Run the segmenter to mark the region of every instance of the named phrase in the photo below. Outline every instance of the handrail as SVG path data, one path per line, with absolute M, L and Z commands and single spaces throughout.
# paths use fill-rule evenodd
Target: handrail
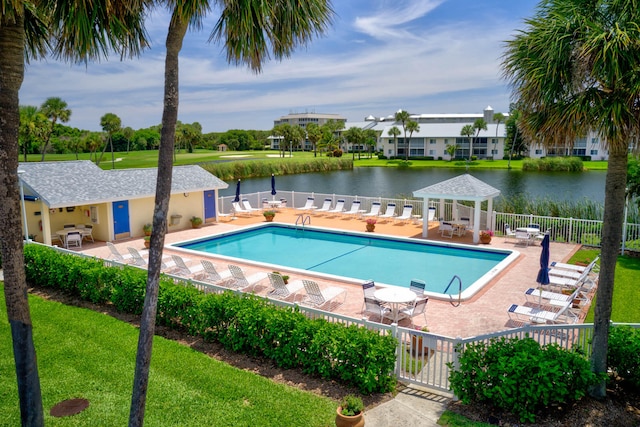
M 299 213 L 295 223 L 295 226 L 298 226 L 299 221 L 301 220 L 301 223 L 303 229 L 305 225 L 308 221 L 309 226 L 311 223 L 311 219 L 309 215 L 300 214 Z
M 462 283 L 461 279 L 458 275 L 454 275 L 450 281 L 444 292 L 446 294 L 454 280 L 457 279 L 459 284 L 458 300 L 457 304 L 454 304 L 453 299 L 451 295 L 449 295 L 450 299 L 450 303 L 455 307 L 456 307 L 460 306 L 461 302 L 461 297 Z

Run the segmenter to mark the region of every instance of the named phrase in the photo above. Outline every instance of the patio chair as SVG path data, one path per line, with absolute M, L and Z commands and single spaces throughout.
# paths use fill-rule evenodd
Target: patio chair
M 110 242 L 106 242 L 106 245 L 109 249 L 111 253 L 110 258 L 114 260 L 124 262 L 131 258 L 131 254 L 121 254 L 115 246 Z
M 71 229 L 76 228 L 75 224 L 64 224 L 63 227 L 65 229 Z
M 374 294 L 375 294 L 376 289 L 375 284 L 373 280 L 369 280 L 363 283 L 362 282 L 363 296 L 365 300 L 368 298 L 372 299 L 376 299 Z M 363 301 L 363 309 L 365 308 L 364 303 Z
M 333 300 L 342 295 L 342 303 L 344 303 L 347 294 L 345 289 L 338 287 L 329 287 L 321 290 L 319 286 L 315 281 L 307 280 L 303 280 L 303 283 L 306 294 L 305 298 L 302 302 L 307 302 L 317 307 L 333 302 Z
M 64 244 L 64 242 L 60 235 L 56 233 L 52 233 L 51 236 L 51 243 L 53 244 L 54 241 L 58 241 L 61 243 L 59 244 Z
M 250 288 L 254 288 L 256 284 L 266 278 L 267 278 L 267 274 L 264 272 L 259 272 L 252 275 L 248 277 L 246 277 L 243 271 L 240 267 L 235 265 L 229 264 L 228 268 L 234 281 L 231 284 L 232 287 L 240 290 L 245 291 Z
M 443 237 L 452 238 L 454 233 L 454 229 L 451 223 L 441 221 L 439 227 L 439 231 L 441 236 Z
M 405 308 L 399 310 L 398 319 L 409 318 L 413 326 L 413 318 L 422 314 L 424 316 L 425 324 L 427 323 L 426 312 L 426 305 L 428 301 L 429 297 L 423 297 L 416 300 L 414 304 Z
M 508 315 L 510 319 L 528 324 L 533 323 L 549 323 L 553 324 L 564 323 L 575 323 L 578 318 L 568 311 L 570 304 L 567 304 L 556 311 L 550 311 L 543 308 L 512 304 L 508 310 Z
M 316 209 L 316 212 L 329 212 L 330 208 L 331 210 L 332 199 L 330 198 L 325 198 L 322 206 L 318 209 Z
M 381 207 L 381 203 L 379 202 L 372 202 L 371 206 L 371 210 L 367 213 L 365 213 L 362 215 L 366 217 L 373 216 L 378 216 L 380 212 Z
M 361 205 L 361 201 L 357 200 L 353 201 L 350 210 L 341 212 L 346 215 L 356 215 L 363 212 L 360 209 Z
M 81 235 L 83 239 L 91 240 L 91 242 L 94 242 L 94 239 L 92 235 L 93 225 L 91 224 L 87 224 L 82 227 L 81 231 Z
M 544 239 L 545 235 L 550 234 L 551 230 L 552 229 L 548 229 L 543 233 L 539 233 L 534 236 L 534 240 L 538 241 L 542 241 Z
M 72 232 L 68 233 L 65 239 L 65 248 L 69 249 L 69 246 L 73 246 L 81 248 L 82 246 L 82 234 L 78 231 L 74 232 Z
M 218 272 L 215 266 L 211 261 L 207 260 L 201 260 L 201 264 L 204 270 L 205 274 L 202 278 L 202 280 L 210 282 L 216 285 L 228 286 L 235 281 L 231 277 L 230 271 L 225 271 L 221 273 Z
M 344 209 L 345 200 L 341 199 L 338 199 L 335 206 L 333 209 L 327 211 L 327 213 L 341 213 L 345 210 Z
M 242 199 L 242 207 L 246 210 L 251 213 L 255 213 L 261 211 L 261 209 L 257 208 L 253 208 L 250 203 L 248 199 Z
M 521 243 L 526 246 L 528 246 L 531 242 L 531 238 L 528 232 L 524 230 L 520 230 L 516 229 L 515 234 L 516 244 Z
M 270 282 L 273 289 L 267 293 L 267 296 L 283 300 L 288 298 L 294 296 L 296 292 L 303 288 L 302 281 L 296 280 L 286 285 L 283 278 L 279 273 L 268 273 L 268 277 Z
M 434 207 L 429 207 L 428 210 L 428 221 L 430 222 L 434 221 L 436 212 L 436 208 Z
M 306 211 L 316 209 L 316 208 L 314 205 L 314 200 L 316 200 L 312 197 L 308 197 L 304 206 L 296 208 L 297 210 L 301 210 Z
M 516 234 L 514 231 L 512 231 L 509 224 L 505 224 L 504 228 L 505 232 L 505 238 L 508 239 L 515 238 Z
M 385 213 L 379 216 L 381 218 L 393 218 L 395 215 L 396 204 L 394 203 L 388 203 L 386 207 Z
M 171 271 L 174 274 L 192 278 L 197 278 L 203 275 L 203 267 L 201 266 L 194 267 L 192 268 L 188 267 L 186 263 L 182 257 L 178 255 L 172 254 L 171 257 L 176 267 Z
M 374 298 L 365 297 L 363 305 L 363 314 L 371 314 L 377 316 L 381 322 L 386 318 L 388 318 L 391 314 L 391 310 L 387 307 L 383 306 L 380 301 Z
M 404 205 L 403 211 L 401 215 L 393 218 L 396 221 L 401 221 L 403 222 L 412 219 L 412 212 L 413 206 L 411 205 Z
M 410 285 L 409 289 L 414 292 L 417 296 L 419 298 L 425 297 L 424 296 L 425 289 L 426 287 L 426 283 L 420 280 L 415 279 L 411 279 Z

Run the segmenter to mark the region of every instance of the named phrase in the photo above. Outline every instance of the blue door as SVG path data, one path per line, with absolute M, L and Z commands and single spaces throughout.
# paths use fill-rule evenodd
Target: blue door
M 125 238 L 130 237 L 130 226 L 129 213 L 128 202 L 127 200 L 112 202 L 113 211 L 114 231 L 114 239 Z
M 216 201 L 215 190 L 204 191 L 204 212 L 205 222 L 211 222 L 215 221 L 216 213 Z

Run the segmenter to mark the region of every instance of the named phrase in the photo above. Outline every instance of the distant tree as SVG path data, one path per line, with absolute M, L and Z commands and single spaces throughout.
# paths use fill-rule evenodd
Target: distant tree
M 358 159 L 360 159 L 360 147 L 364 142 L 364 134 L 362 129 L 358 127 L 351 127 L 345 131 L 343 135 L 346 140 L 351 143 L 352 149 L 352 158 L 355 159 L 356 146 L 358 150 Z
M 188 153 L 193 153 L 194 147 L 200 143 L 202 136 L 202 127 L 199 122 L 195 122 L 191 124 L 184 124 L 180 123 L 176 129 L 176 141 L 180 141 L 180 144 L 184 144 L 186 148 Z
M 404 135 L 405 155 L 405 160 L 408 160 L 409 143 L 407 139 L 407 124 L 410 120 L 410 114 L 404 110 L 400 110 L 395 113 L 394 118 L 396 122 L 400 122 L 402 125 Z
M 75 154 L 76 160 L 80 159 L 79 158 L 79 152 L 83 151 L 85 148 L 85 140 L 83 137 L 79 136 L 73 136 L 68 139 L 67 147 L 68 146 L 71 151 Z
M 454 144 L 450 145 L 449 143 L 448 145 L 446 145 L 445 151 L 449 156 L 450 157 L 449 161 L 451 161 L 455 158 L 455 154 L 457 149 L 457 146 Z
M 377 143 L 379 135 L 375 130 L 371 129 L 368 129 L 364 131 L 364 138 L 365 144 L 368 148 L 369 156 L 371 159 L 373 150 L 377 147 Z
M 68 107 L 67 103 L 58 97 L 50 97 L 44 101 L 40 108 L 41 113 L 51 121 L 51 125 L 44 139 L 41 151 L 42 156 L 40 161 L 44 161 L 46 152 L 48 148 L 52 134 L 53 134 L 56 123 L 58 120 L 64 123 L 68 122 L 71 116 L 71 111 Z
M 314 153 L 314 157 L 318 156 L 317 155 L 317 143 L 321 140 L 322 136 L 322 130 L 318 124 L 314 123 L 309 123 L 306 127 L 307 138 L 311 143 L 313 147 Z
M 412 136 L 414 132 L 419 132 L 420 128 L 418 122 L 411 120 L 409 120 L 406 124 L 406 130 L 409 131 L 409 136 L 408 140 L 410 141 Z M 408 161 L 410 147 L 408 142 L 405 143 L 406 148 L 405 155 L 405 161 Z
M 498 143 L 498 132 L 500 123 L 504 122 L 505 118 L 504 114 L 499 112 L 500 113 L 495 113 L 493 116 L 493 121 L 496 122 L 496 137 L 494 142 L 492 151 L 491 156 L 493 160 L 493 156 L 494 158 L 493 152 L 496 151 L 496 147 Z
M 519 156 L 528 149 L 528 144 L 526 139 L 519 126 L 520 118 L 520 112 L 516 108 L 515 104 L 512 104 L 509 116 L 505 123 L 507 132 L 505 147 L 509 152 L 508 168 L 511 169 L 511 161 L 514 153 Z
M 394 141 L 394 151 L 393 156 L 397 158 L 397 138 L 401 133 L 400 129 L 396 126 L 393 126 L 389 129 L 388 134 L 393 137 Z
M 133 146 L 133 150 L 146 150 L 155 149 L 159 146 L 160 138 L 160 133 L 156 129 L 152 128 L 147 128 L 145 129 L 140 129 L 135 132 L 132 138 Z
M 33 148 L 39 146 L 39 143 L 47 132 L 48 126 L 47 118 L 41 113 L 37 106 L 20 106 L 19 112 L 20 114 L 19 140 L 19 144 L 24 157 L 24 162 L 27 162 L 27 154 L 33 152 Z
M 127 145 L 126 152 L 129 153 L 131 145 L 135 132 L 131 127 L 128 126 L 122 129 L 122 133 L 127 142 Z
M 111 146 L 112 162 L 112 169 L 115 169 L 115 162 L 113 144 L 113 134 L 121 129 L 121 122 L 120 118 L 116 115 L 112 113 L 108 113 L 101 117 L 100 124 L 104 132 L 106 132 L 108 138 L 103 150 L 96 164 L 99 165 L 106 150 L 107 146 Z
M 87 150 L 89 150 L 90 155 L 89 160 L 92 160 L 95 154 L 95 160 L 97 163 L 97 150 L 101 147 L 104 142 L 101 134 L 96 132 L 90 132 L 82 139 L 84 140 L 83 144 Z
M 473 125 L 469 124 L 463 126 L 461 130 L 461 136 L 465 136 L 468 138 L 469 144 L 469 160 L 471 160 L 473 151 L 473 145 L 472 138 L 475 133 L 475 129 L 474 129 Z
M 326 149 L 326 151 L 332 152 L 339 148 L 340 138 L 340 132 L 344 129 L 345 121 L 331 119 L 324 123 L 321 127 L 323 135 L 320 143 L 322 147 Z
M 475 131 L 475 138 L 477 139 L 481 130 L 487 130 L 487 124 L 485 120 L 481 118 L 479 118 L 474 121 L 473 127 Z

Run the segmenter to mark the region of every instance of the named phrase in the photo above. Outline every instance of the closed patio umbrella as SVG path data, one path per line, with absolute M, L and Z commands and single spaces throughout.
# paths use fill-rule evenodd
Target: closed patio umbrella
M 234 200 L 234 202 L 240 202 L 240 193 L 241 181 L 239 178 L 237 182 L 236 192 Z
M 274 195 L 273 199 L 275 199 L 275 195 L 277 194 L 275 186 L 275 178 L 274 174 L 272 174 L 271 179 L 271 193 L 273 197 Z
M 546 233 L 541 243 L 542 248 L 540 258 L 540 269 L 538 273 L 536 281 L 541 285 L 546 285 L 550 283 L 549 275 L 549 271 L 550 249 L 549 251 L 550 244 L 550 240 L 549 235 L 550 234 Z M 541 291 L 540 293 L 539 303 L 541 303 Z

